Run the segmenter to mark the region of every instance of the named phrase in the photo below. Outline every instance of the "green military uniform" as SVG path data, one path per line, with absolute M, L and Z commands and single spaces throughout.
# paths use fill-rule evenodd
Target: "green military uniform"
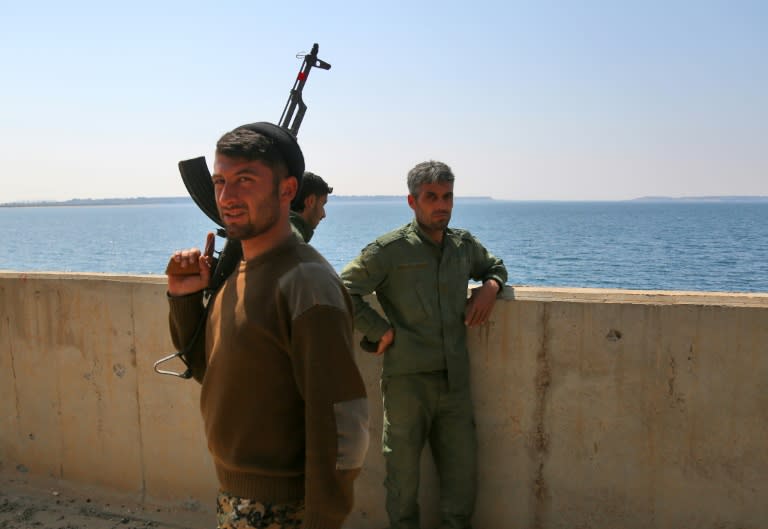
M 441 246 L 424 234 L 415 220 L 381 237 L 363 249 L 361 255 L 347 265 L 340 275 L 351 295 L 355 309 L 355 325 L 369 340 L 378 341 L 390 327 L 394 328 L 395 339 L 384 355 L 382 381 L 384 416 L 383 450 L 386 460 L 387 509 L 392 529 L 411 529 L 419 527 L 418 496 L 420 454 L 424 444 L 429 439 L 441 481 L 442 528 L 467 529 L 473 511 L 476 491 L 476 439 L 469 385 L 469 363 L 464 321 L 468 280 L 496 280 L 501 286 L 507 281 L 507 272 L 502 261 L 491 254 L 467 231 L 447 228 Z M 370 307 L 362 297 L 375 291 L 387 319 Z
M 309 226 L 300 213 L 291 210 L 289 215 L 292 231 L 302 242 L 309 243 L 315 230 Z

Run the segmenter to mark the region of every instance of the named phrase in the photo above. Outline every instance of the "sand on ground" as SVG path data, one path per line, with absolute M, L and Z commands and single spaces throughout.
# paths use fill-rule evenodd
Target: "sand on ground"
M 81 487 L 54 481 L 43 481 L 25 476 L 0 474 L 0 529 L 178 529 L 182 528 L 199 529 L 216 527 L 215 515 L 195 502 L 188 502 L 177 505 L 148 505 L 107 490 Z

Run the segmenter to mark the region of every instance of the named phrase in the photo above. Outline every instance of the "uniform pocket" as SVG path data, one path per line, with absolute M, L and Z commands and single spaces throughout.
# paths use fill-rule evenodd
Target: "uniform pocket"
M 403 322 L 408 326 L 426 320 L 431 316 L 428 303 L 425 296 L 424 287 L 421 282 L 417 282 L 409 286 L 403 297 L 403 302 L 400 308 L 403 318 Z
M 393 275 L 392 291 L 396 293 L 397 300 L 394 304 L 401 316 L 400 323 L 410 327 L 429 318 L 431 314 L 428 292 L 430 282 L 429 275 L 434 273 L 430 270 L 430 264 L 426 261 L 414 261 L 398 264 Z

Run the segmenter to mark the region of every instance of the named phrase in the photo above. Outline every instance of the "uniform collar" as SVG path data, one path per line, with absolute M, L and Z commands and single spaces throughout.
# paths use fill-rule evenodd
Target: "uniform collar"
M 304 241 L 308 243 L 312 237 L 314 232 L 314 229 L 310 227 L 306 221 L 300 213 L 290 210 L 290 217 L 291 221 L 301 233 L 304 239 Z
M 447 239 L 449 239 L 453 232 L 450 227 L 446 227 L 441 244 L 436 243 L 433 239 L 426 234 L 415 218 L 411 221 L 411 230 L 423 241 L 435 247 L 440 248 L 444 247 Z

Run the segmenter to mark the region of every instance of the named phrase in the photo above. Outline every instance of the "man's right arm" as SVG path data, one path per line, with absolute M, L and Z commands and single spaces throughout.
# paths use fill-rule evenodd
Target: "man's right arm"
M 184 351 L 183 357 L 191 371 L 192 377 L 199 382 L 202 382 L 205 370 L 205 324 L 202 320 L 206 313 L 202 303 L 202 292 L 181 296 L 168 295 L 169 309 L 169 325 L 172 342 L 177 351 Z M 198 335 L 197 326 L 201 326 Z
M 385 333 L 391 329 L 391 324 L 376 311 L 370 305 L 364 298 L 376 290 L 386 278 L 387 272 L 378 244 L 372 243 L 363 250 L 359 256 L 345 266 L 341 273 L 341 278 L 352 299 L 354 311 L 354 322 L 356 329 L 363 333 L 365 337 L 374 342 L 379 341 Z
M 192 376 L 201 383 L 205 370 L 205 329 L 203 299 L 203 290 L 209 284 L 211 273 L 209 258 L 213 251 L 213 234 L 208 233 L 205 256 L 196 248 L 174 252 L 167 270 L 168 287 L 167 296 L 169 304 L 169 324 L 172 341 L 176 350 L 184 352 L 183 357 L 192 372 Z

